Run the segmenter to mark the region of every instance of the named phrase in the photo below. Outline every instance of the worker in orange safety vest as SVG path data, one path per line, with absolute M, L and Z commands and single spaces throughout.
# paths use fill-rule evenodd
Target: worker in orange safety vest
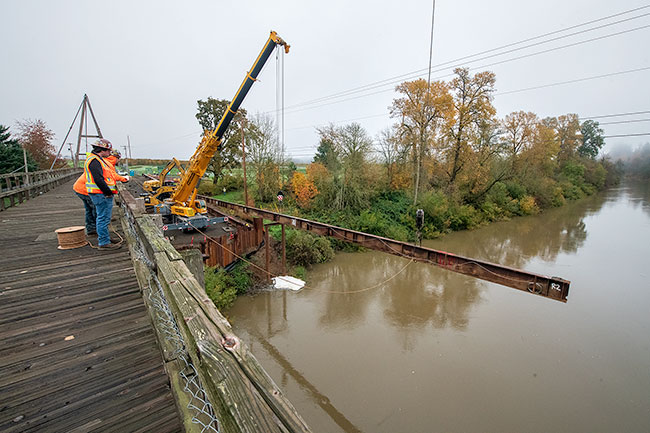
M 85 170 L 74 183 L 73 188 L 77 196 L 84 202 L 85 214 L 86 234 L 89 236 L 97 236 L 96 223 L 97 216 L 95 207 L 86 189 L 86 177 Z M 115 168 L 121 156 L 118 150 L 112 150 L 109 156 L 103 159 L 110 163 L 111 175 L 115 181 L 128 182 L 131 178 L 128 176 L 122 176 L 117 173 Z M 91 156 L 91 151 L 86 154 L 87 161 Z
M 84 166 L 85 186 L 87 199 L 75 188 L 77 194 L 84 202 L 86 209 L 86 216 L 87 232 L 92 233 L 92 212 L 89 216 L 89 210 L 86 204 L 90 200 L 94 206 L 95 212 L 95 230 L 98 236 L 98 246 L 100 250 L 109 250 L 121 248 L 121 243 L 111 242 L 108 230 L 113 204 L 113 196 L 117 192 L 114 166 L 105 159 L 110 156 L 112 148 L 111 142 L 103 138 L 92 144 L 94 148 L 86 160 Z

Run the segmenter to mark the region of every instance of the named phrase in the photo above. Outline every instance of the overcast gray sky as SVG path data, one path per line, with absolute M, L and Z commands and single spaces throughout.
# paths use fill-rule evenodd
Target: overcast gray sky
M 387 110 L 394 96 L 395 78 L 425 69 L 428 64 L 432 1 L 234 1 L 54 1 L 4 0 L 0 30 L 2 49 L 0 123 L 14 127 L 15 120 L 42 118 L 56 134 L 54 145 L 60 145 L 84 96 L 87 92 L 104 136 L 120 147 L 130 135 L 133 157 L 190 158 L 199 140 L 200 128 L 195 118 L 197 100 L 209 97 L 231 99 L 273 29 L 293 47 L 285 59 L 285 141 L 288 152 L 296 158 L 312 155 L 319 142 L 314 127 L 358 121 L 373 136 L 392 123 Z M 577 32 L 582 33 L 482 60 L 447 63 L 445 70 L 433 72 L 432 78 L 449 78 L 453 66 L 467 65 L 475 71 L 489 69 L 497 75 L 495 103 L 500 118 L 515 110 L 533 111 L 541 117 L 575 113 L 583 117 L 650 111 L 650 69 L 524 91 L 518 90 L 650 67 L 650 14 L 650 4 L 643 1 L 565 0 L 526 1 L 488 0 L 437 0 L 436 7 L 433 65 L 440 64 L 504 45 L 637 8 L 643 9 L 508 48 L 513 49 Z M 273 113 L 276 106 L 276 62 L 273 56 L 242 104 L 251 113 Z M 629 116 L 596 118 L 602 123 L 627 122 L 603 125 L 606 135 L 650 133 L 650 113 Z M 388 80 L 386 85 L 313 104 L 307 102 L 382 81 Z M 607 139 L 606 148 L 648 142 L 650 136 Z M 604 38 L 515 60 L 510 59 L 599 37 Z M 75 130 L 68 142 L 77 140 Z

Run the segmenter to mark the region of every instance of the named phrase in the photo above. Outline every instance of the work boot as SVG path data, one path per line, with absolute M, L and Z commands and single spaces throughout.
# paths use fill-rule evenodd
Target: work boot
M 99 250 L 113 250 L 120 249 L 121 247 L 121 243 L 108 243 L 110 244 L 103 245 L 98 247 Z

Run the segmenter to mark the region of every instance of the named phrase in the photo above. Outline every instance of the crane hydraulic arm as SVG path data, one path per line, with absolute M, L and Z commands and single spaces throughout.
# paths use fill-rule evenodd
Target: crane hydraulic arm
M 287 54 L 290 47 L 276 32 L 272 31 L 265 45 L 252 66 L 220 121 L 214 130 L 206 130 L 200 143 L 190 160 L 189 165 L 183 174 L 171 198 L 171 213 L 175 215 L 190 217 L 198 213 L 207 213 L 206 209 L 195 202 L 196 188 L 200 179 L 205 173 L 209 162 L 221 145 L 223 136 L 244 99 L 269 57 L 277 46 L 283 46 Z

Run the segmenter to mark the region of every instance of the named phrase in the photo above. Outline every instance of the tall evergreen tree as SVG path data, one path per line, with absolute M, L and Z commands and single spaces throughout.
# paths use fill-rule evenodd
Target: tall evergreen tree
M 340 165 L 339 155 L 332 140 L 328 137 L 321 133 L 321 137 L 320 142 L 315 155 L 313 159 L 313 162 L 322 164 L 326 167 L 332 172 L 337 171 Z
M 24 166 L 24 159 L 23 150 L 17 139 L 12 138 L 8 127 L 0 124 L 0 174 L 10 173 Z M 27 153 L 28 171 L 35 171 L 39 168 L 29 153 Z

